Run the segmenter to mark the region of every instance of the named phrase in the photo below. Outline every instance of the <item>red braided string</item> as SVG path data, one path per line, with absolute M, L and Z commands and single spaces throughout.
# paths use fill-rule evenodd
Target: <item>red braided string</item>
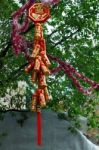
M 40 146 L 42 143 L 42 137 L 41 124 L 41 112 L 37 112 L 37 144 Z

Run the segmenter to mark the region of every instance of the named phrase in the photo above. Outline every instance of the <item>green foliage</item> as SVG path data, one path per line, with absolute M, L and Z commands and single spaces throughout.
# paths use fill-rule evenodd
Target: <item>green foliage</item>
M 59 57 L 59 58 L 72 64 L 77 70 L 93 80 L 99 82 L 99 42 L 98 44 L 99 38 L 98 32 L 99 30 L 99 4 L 98 0 L 74 0 L 76 1 L 70 0 L 62 0 L 57 6 L 51 7 L 51 17 L 48 22 L 44 26 L 44 32 L 47 44 L 47 52 L 52 55 Z M 11 14 L 19 8 L 19 5 L 12 0 L 4 0 L 6 1 L 1 0 L 0 3 L 0 97 L 4 97 L 6 93 L 8 88 L 12 90 L 12 89 L 16 89 L 18 81 L 22 80 L 26 81 L 28 85 L 27 90 L 26 97 L 26 104 L 28 108 L 31 98 L 31 94 L 35 89 L 35 85 L 30 81 L 30 77 L 24 73 L 24 67 L 27 62 L 26 61 L 23 54 L 21 54 L 16 58 L 12 52 L 11 41 Z M 57 74 L 52 75 L 47 78 L 47 82 L 49 87 L 49 91 L 52 96 L 52 100 L 49 102 L 48 107 L 53 109 L 57 111 L 68 111 L 69 117 L 74 118 L 80 115 L 88 117 L 89 121 L 89 125 L 93 127 L 97 127 L 97 117 L 95 114 L 96 105 L 99 105 L 99 91 L 95 90 L 91 96 L 86 96 L 78 92 L 74 85 L 73 85 L 71 80 L 65 75 L 63 71 L 62 71 Z M 33 40 L 33 34 L 34 30 L 31 29 L 29 32 L 23 33 L 23 36 L 30 40 Z M 52 68 L 58 65 L 51 61 L 52 65 L 51 68 Z M 6 54 L 4 52 L 7 46 L 8 46 Z M 20 5 L 26 1 L 21 1 Z M 4 108 L 4 106 L 0 106 L 0 108 Z M 31 22 L 30 26 L 33 24 Z

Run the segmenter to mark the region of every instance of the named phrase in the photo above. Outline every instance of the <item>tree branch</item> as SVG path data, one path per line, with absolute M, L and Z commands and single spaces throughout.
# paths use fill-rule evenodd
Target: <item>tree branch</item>
M 0 57 L 0 58 L 5 57 L 7 52 L 8 52 L 9 49 L 12 44 L 10 39 L 8 43 L 7 41 L 7 46 L 6 47 L 2 52 L 1 50 Z
M 9 109 L 7 110 L 0 110 L 0 113 L 13 112 L 30 112 L 32 111 L 25 109 L 27 110 L 23 109 L 25 110 L 13 109 Z
M 9 49 L 12 45 L 12 43 L 11 38 L 8 43 L 7 41 L 7 44 L 5 45 L 7 45 L 5 49 L 1 51 L 0 56 L 0 58 L 5 57 Z M 29 32 L 34 26 L 34 24 L 30 26 L 27 31 L 22 33 L 22 35 L 23 35 Z
M 79 30 L 78 28 L 76 31 L 72 33 L 68 36 L 64 36 L 61 40 L 54 44 L 53 48 L 60 44 L 65 40 L 71 37 L 76 34 Z
M 26 66 L 28 63 L 23 64 L 22 66 L 19 67 L 19 69 L 16 70 L 11 73 L 11 74 L 5 82 L 9 82 L 10 80 L 14 80 L 17 76 L 20 75 L 21 73 L 19 73 L 21 71 L 23 70 L 24 67 Z M 19 74 L 18 73 L 19 73 Z

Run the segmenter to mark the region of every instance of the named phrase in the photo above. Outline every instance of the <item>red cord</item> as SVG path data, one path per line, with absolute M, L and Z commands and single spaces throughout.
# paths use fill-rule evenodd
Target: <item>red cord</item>
M 42 144 L 42 139 L 41 126 L 41 112 L 37 112 L 37 144 L 40 145 Z

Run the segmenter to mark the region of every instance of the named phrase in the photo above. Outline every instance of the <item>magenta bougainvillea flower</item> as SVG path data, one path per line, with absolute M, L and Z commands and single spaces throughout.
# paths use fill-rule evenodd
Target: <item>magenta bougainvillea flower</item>
M 41 0 L 42 3 L 45 3 L 51 5 L 57 4 L 59 1 L 60 0 Z

